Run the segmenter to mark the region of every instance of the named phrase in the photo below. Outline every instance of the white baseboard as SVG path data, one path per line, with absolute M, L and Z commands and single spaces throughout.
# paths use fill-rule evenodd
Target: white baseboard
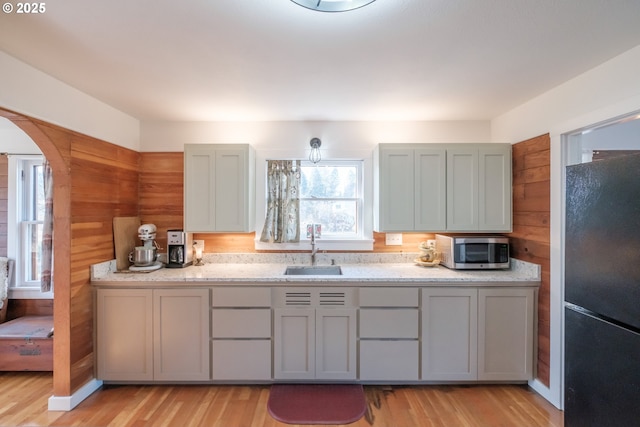
M 562 410 L 562 402 L 559 402 L 552 390 L 537 379 L 528 382 L 528 385 L 536 392 L 552 404 L 558 409 Z
M 70 396 L 51 396 L 48 401 L 48 411 L 70 411 L 103 385 L 102 380 L 92 379 L 75 392 Z
M 48 411 L 70 411 L 103 385 L 101 380 L 92 379 L 70 396 L 51 396 L 48 401 Z M 553 394 L 550 389 L 538 380 L 536 379 L 528 383 L 531 388 L 556 407 L 560 409 L 562 405 L 558 402 L 555 401 Z

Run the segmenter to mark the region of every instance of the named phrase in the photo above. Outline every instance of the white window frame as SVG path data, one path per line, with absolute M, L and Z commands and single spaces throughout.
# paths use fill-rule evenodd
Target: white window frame
M 22 221 L 24 210 L 28 208 L 28 202 L 25 195 L 29 182 L 22 179 L 23 174 L 28 175 L 26 171 L 31 165 L 43 163 L 44 157 L 40 155 L 10 155 L 8 165 L 8 207 L 7 218 L 8 222 L 7 239 L 7 253 L 8 257 L 15 260 L 13 281 L 10 285 L 9 292 L 9 297 L 15 299 L 53 299 L 53 291 L 42 293 L 40 286 L 40 281 L 25 281 L 26 247 L 21 244 L 25 232 L 24 226 L 27 222 Z
M 320 200 L 336 200 L 355 201 L 356 205 L 356 232 L 341 236 L 329 233 L 323 228 L 320 239 L 324 238 L 328 240 L 342 241 L 355 240 L 362 240 L 364 235 L 363 207 L 364 203 L 363 198 L 363 162 L 355 160 L 327 160 L 316 165 L 308 161 L 301 161 L 301 167 L 306 168 L 331 166 L 344 167 L 356 167 L 356 183 L 357 191 L 356 198 L 332 199 L 317 199 Z M 301 223 L 301 240 L 310 240 L 305 234 L 306 224 Z M 300 204 L 305 203 L 301 197 Z
M 324 236 L 316 240 L 316 246 L 319 251 L 373 251 L 373 192 L 372 153 L 369 149 L 360 153 L 358 149 L 343 153 L 336 151 L 333 156 L 328 156 L 320 162 L 332 163 L 339 160 L 352 162 L 360 165 L 359 179 L 361 179 L 361 188 L 359 194 L 361 204 L 359 212 L 361 221 L 359 229 L 360 233 L 352 238 L 343 238 L 337 239 Z M 261 242 L 260 238 L 264 223 L 266 212 L 267 189 L 266 172 L 266 161 L 275 159 L 294 160 L 300 159 L 281 152 L 277 154 L 267 151 L 256 150 L 256 219 L 255 224 L 256 236 L 254 244 L 256 250 L 273 251 L 304 250 L 311 250 L 311 240 L 306 238 L 306 233 L 302 235 L 299 243 L 273 243 Z

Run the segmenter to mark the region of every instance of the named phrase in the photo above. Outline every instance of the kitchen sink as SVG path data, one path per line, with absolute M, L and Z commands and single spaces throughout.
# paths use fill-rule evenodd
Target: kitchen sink
M 286 268 L 284 275 L 342 275 L 342 271 L 340 266 L 290 266 Z

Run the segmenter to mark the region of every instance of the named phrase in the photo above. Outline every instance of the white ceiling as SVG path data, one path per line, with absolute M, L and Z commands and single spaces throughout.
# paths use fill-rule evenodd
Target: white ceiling
M 5 52 L 141 120 L 208 121 L 231 120 L 488 120 L 640 44 L 640 0 L 378 0 L 364 8 L 342 13 L 325 13 L 308 10 L 288 0 L 66 0 L 45 2 L 46 10 L 43 14 L 0 14 L 0 48 Z

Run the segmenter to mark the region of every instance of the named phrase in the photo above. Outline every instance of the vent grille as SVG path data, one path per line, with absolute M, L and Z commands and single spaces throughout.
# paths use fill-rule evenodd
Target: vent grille
M 351 288 L 342 289 L 334 287 L 330 288 L 320 289 L 308 287 L 297 287 L 299 288 L 279 289 L 275 290 L 273 297 L 278 307 L 289 307 L 293 308 L 298 307 L 302 308 L 305 307 L 349 307 L 353 305 L 354 301 L 354 290 Z
M 346 296 L 344 292 L 320 292 L 319 299 L 319 305 L 324 306 L 333 305 L 344 306 L 346 302 Z
M 311 292 L 286 292 L 285 297 L 285 306 L 311 306 Z

